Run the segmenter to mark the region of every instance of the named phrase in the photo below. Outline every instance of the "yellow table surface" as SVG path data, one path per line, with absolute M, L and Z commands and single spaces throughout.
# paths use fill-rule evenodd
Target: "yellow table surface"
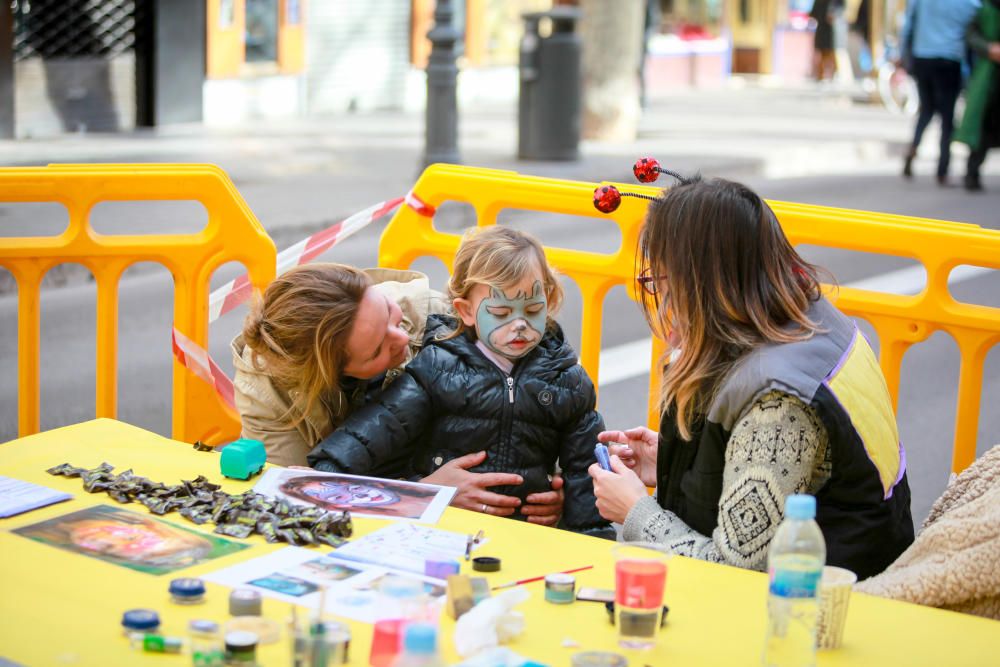
M 174 576 L 198 576 L 284 547 L 253 537 L 252 548 L 184 570 L 180 574 L 150 575 L 45 545 L 9 531 L 97 504 L 118 505 L 104 493 L 87 494 L 80 480 L 48 475 L 44 470 L 61 462 L 91 468 L 106 460 L 120 472 L 128 468 L 153 480 L 171 484 L 203 474 L 233 493 L 243 492 L 256 483 L 224 480 L 218 472 L 218 453 L 199 453 L 188 446 L 113 420 L 100 419 L 0 444 L 0 474 L 71 492 L 75 499 L 0 521 L 0 657 L 28 665 L 190 665 L 188 656 L 143 654 L 130 649 L 119 625 L 122 611 L 143 606 L 160 611 L 163 632 L 186 637 L 186 623 L 193 618 L 227 619 L 228 588 L 208 582 L 208 600 L 200 606 L 171 605 L 166 587 Z M 763 574 L 677 557 L 670 561 L 665 601 L 670 605 L 669 623 L 655 649 L 647 652 L 623 651 L 632 667 L 676 665 L 759 665 L 766 620 L 766 579 Z M 842 649 L 819 654 L 818 665 L 1000 665 L 1000 622 L 857 594 L 852 596 Z M 503 571 L 487 575 L 492 584 L 592 564 L 594 569 L 576 574 L 578 586 L 613 588 L 612 543 L 556 530 L 449 508 L 438 525 L 443 529 L 466 533 L 483 528 L 490 541 L 478 553 L 502 557 Z M 568 665 L 572 654 L 581 650 L 618 650 L 602 604 L 581 602 L 561 607 L 544 602 L 542 582 L 527 585 L 532 598 L 520 607 L 527 619 L 527 630 L 510 648 L 553 667 Z M 371 636 L 370 625 L 352 622 L 352 665 L 366 665 Z M 280 643 L 260 647 L 259 663 L 268 667 L 288 665 L 290 649 L 285 637 Z M 263 614 L 283 624 L 290 615 L 290 605 L 265 597 Z M 451 639 L 454 621 L 444 616 L 442 645 L 448 662 L 458 661 Z M 363 535 L 387 524 L 381 520 L 355 519 L 355 535 Z M 196 526 L 174 513 L 161 519 L 208 533 L 211 526 Z M 563 648 L 563 639 L 573 639 L 580 648 Z M 133 503 L 122 508 L 145 513 L 143 506 Z

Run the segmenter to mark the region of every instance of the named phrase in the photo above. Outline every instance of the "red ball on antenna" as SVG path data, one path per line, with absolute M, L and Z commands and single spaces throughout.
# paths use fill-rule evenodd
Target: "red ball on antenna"
M 595 189 L 593 197 L 593 202 L 596 209 L 603 213 L 610 213 L 616 210 L 620 205 L 622 196 L 616 187 L 611 185 L 604 185 Z
M 645 183 L 650 183 L 656 181 L 660 172 L 660 163 L 654 158 L 645 157 L 639 159 L 634 163 L 633 170 L 634 174 L 638 181 Z

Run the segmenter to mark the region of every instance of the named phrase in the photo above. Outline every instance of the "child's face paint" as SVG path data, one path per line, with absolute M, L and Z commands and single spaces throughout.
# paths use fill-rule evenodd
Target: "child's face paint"
M 392 504 L 399 501 L 399 497 L 390 490 L 363 484 L 347 484 L 335 481 L 315 481 L 306 483 L 302 488 L 302 492 L 311 498 L 332 505 L 347 507 L 370 506 L 378 506 Z
M 547 315 L 547 302 L 541 281 L 527 279 L 504 292 L 494 288 L 485 286 L 488 292 L 475 307 L 477 336 L 493 351 L 513 361 L 530 352 L 540 341 L 544 333 Z

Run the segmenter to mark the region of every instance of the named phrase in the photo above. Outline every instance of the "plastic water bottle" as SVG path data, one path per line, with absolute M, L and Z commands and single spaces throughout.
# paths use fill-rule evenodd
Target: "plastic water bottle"
M 768 555 L 769 588 L 768 611 L 768 629 L 763 662 L 768 667 L 812 667 L 816 660 L 816 637 L 818 614 L 818 589 L 826 556 L 825 540 L 815 520 L 816 500 L 811 495 L 791 495 L 786 499 L 784 520 L 778 529 L 770 545 Z
M 445 663 L 441 658 L 437 650 L 437 628 L 433 625 L 425 623 L 409 623 L 404 630 L 403 650 L 392 667 L 445 667 Z

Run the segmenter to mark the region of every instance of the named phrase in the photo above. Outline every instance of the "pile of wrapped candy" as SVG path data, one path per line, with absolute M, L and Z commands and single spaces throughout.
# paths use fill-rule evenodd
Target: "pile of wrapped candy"
M 283 541 L 293 545 L 308 545 L 323 544 L 338 548 L 352 533 L 353 527 L 349 512 L 328 512 L 315 507 L 304 507 L 251 492 L 233 495 L 220 491 L 221 487 L 202 476 L 170 486 L 135 475 L 131 469 L 113 475 L 114 466 L 104 463 L 90 470 L 64 463 L 47 470 L 48 474 L 82 478 L 85 491 L 92 493 L 105 492 L 119 503 L 139 502 L 153 514 L 162 515 L 175 511 L 196 524 L 213 523 L 218 534 L 242 538 L 258 533 L 269 542 Z

